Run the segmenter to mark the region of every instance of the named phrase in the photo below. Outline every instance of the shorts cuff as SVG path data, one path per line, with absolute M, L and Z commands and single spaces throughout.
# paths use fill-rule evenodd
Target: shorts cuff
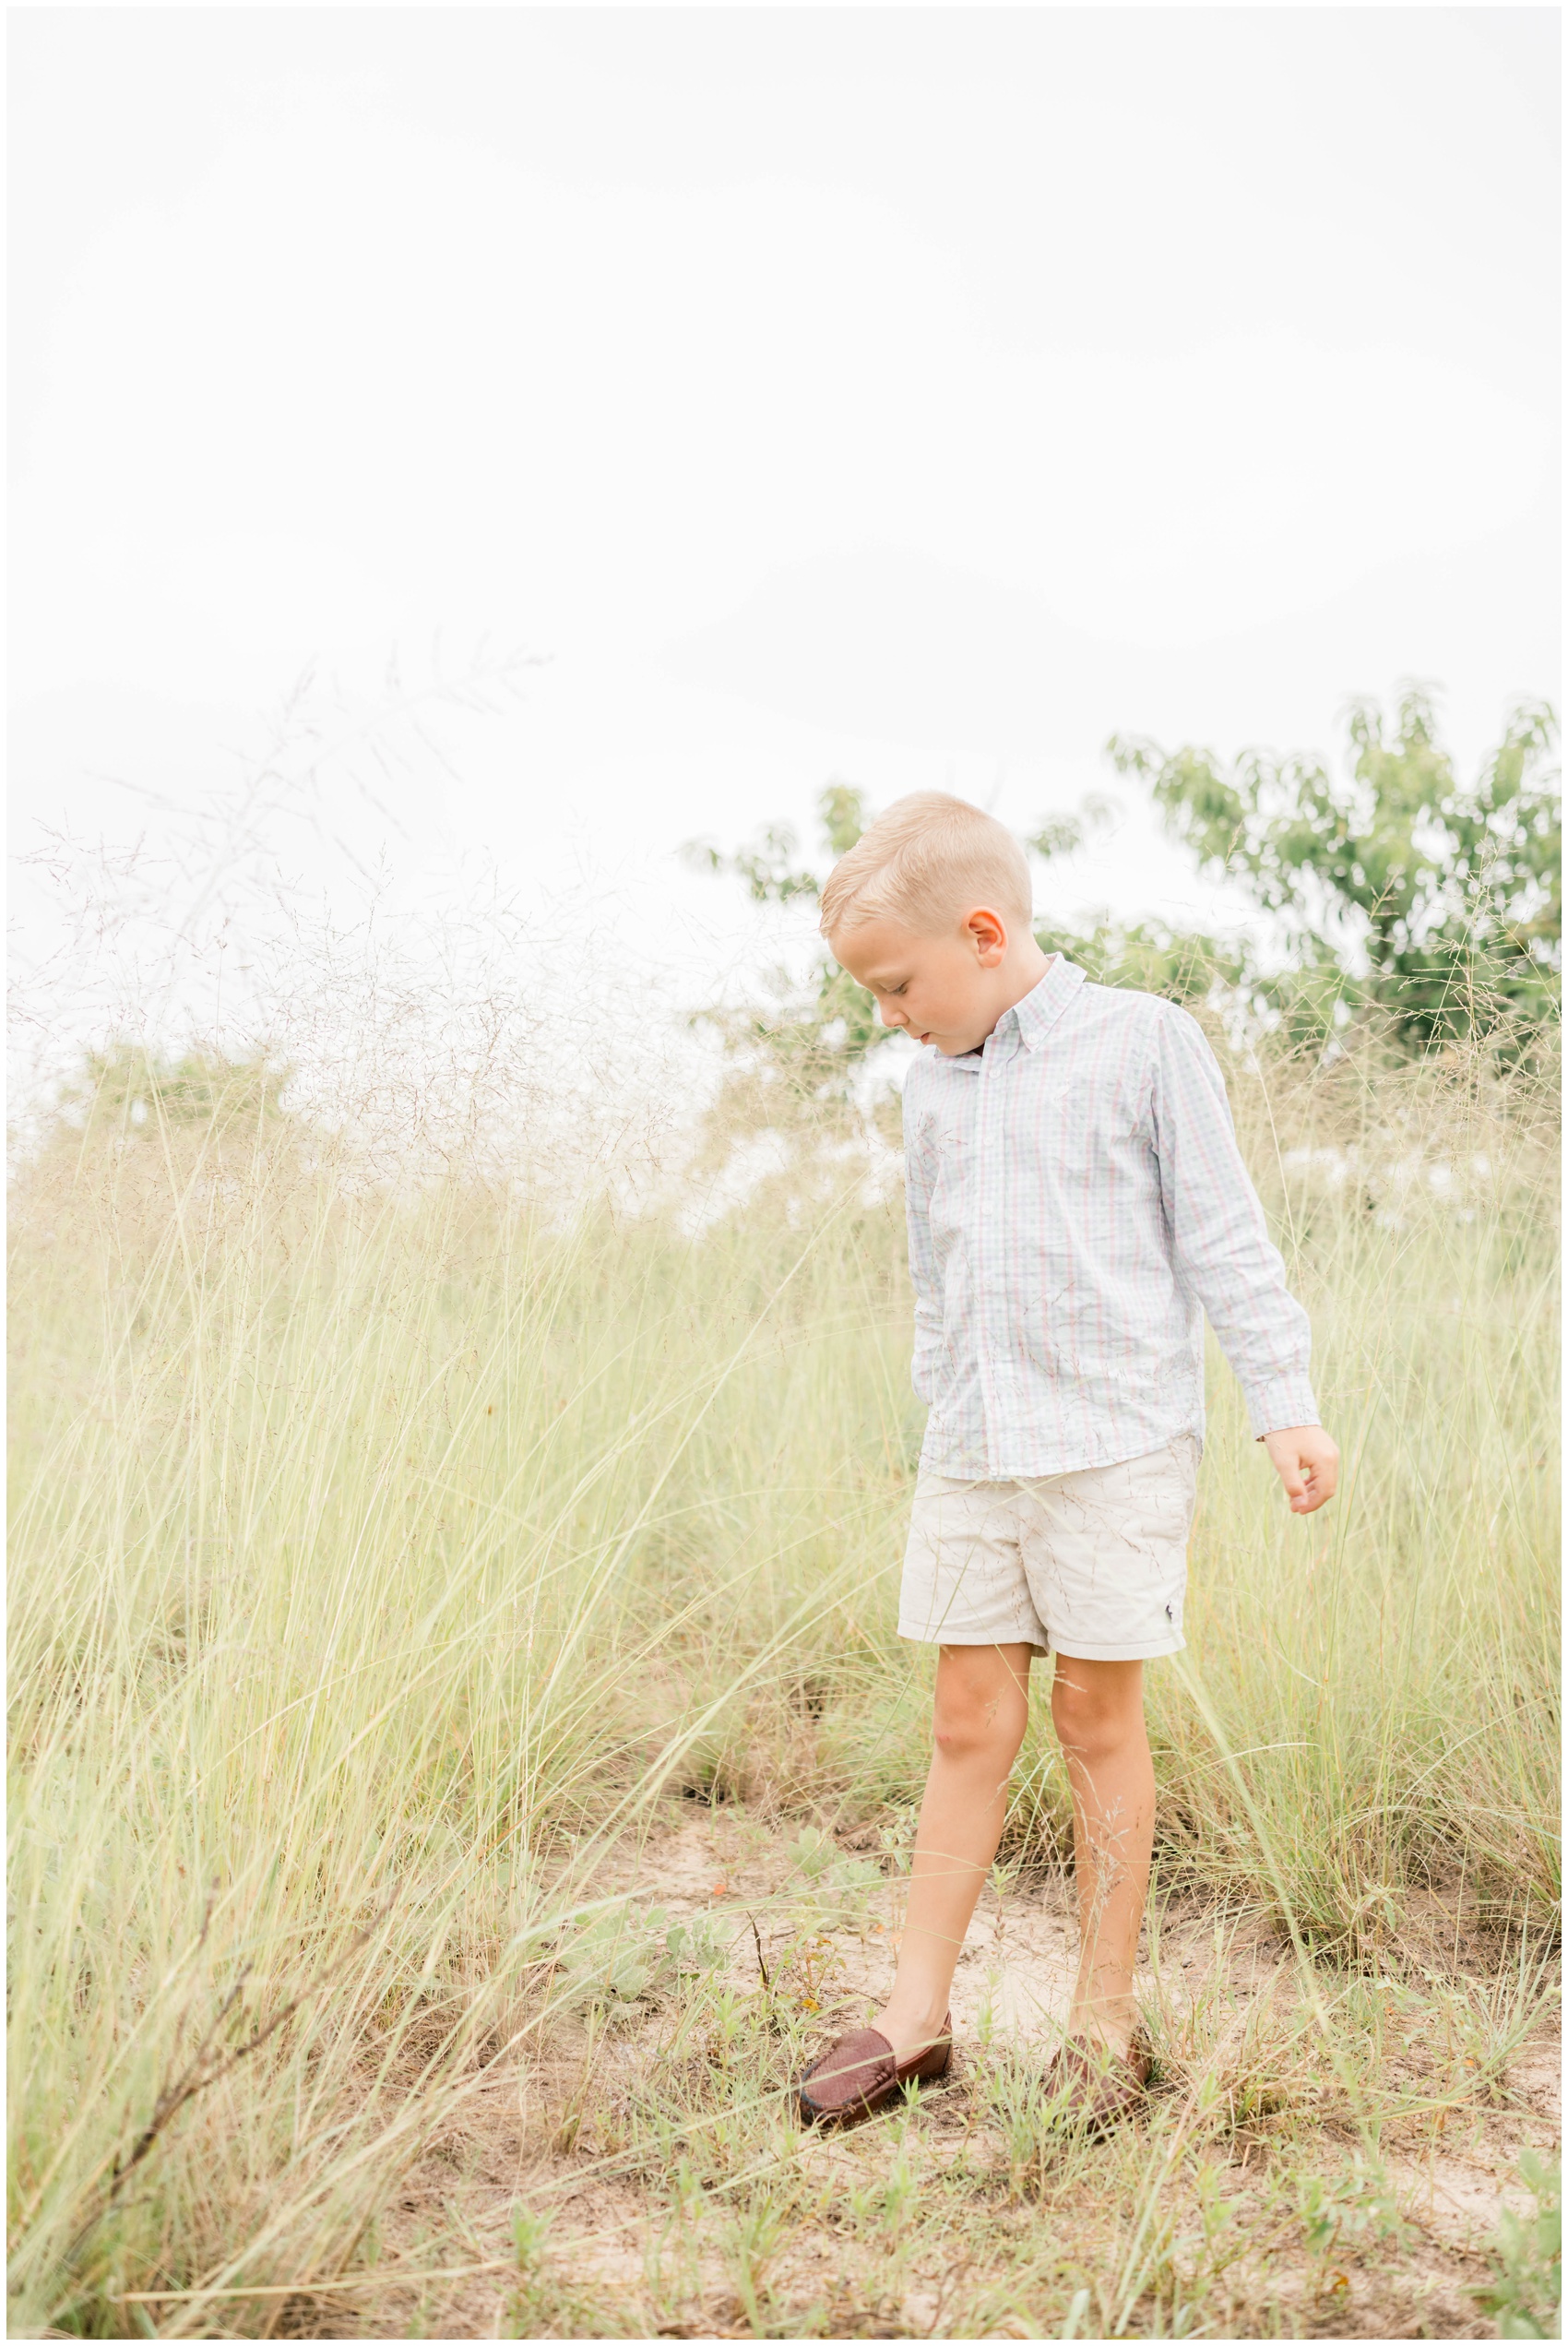
M 1030 1638 L 1003 1633 L 986 1634 L 968 1628 L 958 1630 L 910 1628 L 900 1623 L 896 1633 L 901 1639 L 939 1647 L 987 1647 L 1018 1643 L 1028 1644 L 1034 1655 L 1046 1659 L 1051 1649 Z
M 1112 1661 L 1165 1658 L 1186 1649 L 1186 1641 L 1182 1636 L 1156 1641 L 1134 1642 L 1114 1647 L 1087 1644 L 1075 1640 L 1071 1648 L 1056 1644 L 1052 1649 L 1059 1658 Z

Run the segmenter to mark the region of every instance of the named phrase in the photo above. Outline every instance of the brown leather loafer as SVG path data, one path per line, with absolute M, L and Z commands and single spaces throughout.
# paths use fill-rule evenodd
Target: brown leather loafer
M 908 2080 L 930 2081 L 946 2074 L 952 2056 L 952 2022 L 950 2012 L 944 2021 L 944 2033 L 923 2051 L 900 2064 L 886 2038 L 870 2027 L 848 2032 L 806 2068 L 796 2089 L 802 2114 L 806 2123 L 847 2123 L 869 2114 L 893 2102 Z
M 1091 2133 L 1101 2133 L 1136 2113 L 1144 2103 L 1152 2063 L 1146 2041 L 1139 2032 L 1125 2055 L 1083 2039 L 1066 2039 L 1045 2073 L 1047 2089 L 1064 2096 L 1060 2123 L 1083 2126 Z

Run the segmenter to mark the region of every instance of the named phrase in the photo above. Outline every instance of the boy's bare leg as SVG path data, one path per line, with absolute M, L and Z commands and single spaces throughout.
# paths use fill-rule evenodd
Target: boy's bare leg
M 873 2024 L 903 2059 L 940 2036 L 947 2011 L 954 1971 L 979 1895 L 999 1844 L 1006 1806 L 1008 1780 L 1027 1727 L 1030 1646 L 1023 1644 L 941 1647 L 937 1667 L 933 1755 L 920 1815 L 903 1935 L 892 1994 Z
M 1063 1750 L 1073 1798 L 1075 1872 L 1082 1948 L 1068 2024 L 1070 2033 L 1126 2053 L 1137 2020 L 1132 1980 L 1150 1867 L 1156 1792 L 1144 1718 L 1142 1661 L 1081 1661 L 1058 1653 L 1051 1693 L 1052 1720 Z

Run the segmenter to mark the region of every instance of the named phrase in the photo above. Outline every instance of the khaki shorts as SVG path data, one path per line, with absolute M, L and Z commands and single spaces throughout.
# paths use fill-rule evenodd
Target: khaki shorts
M 961 1645 L 1020 1642 L 1088 1661 L 1148 1659 L 1182 1650 L 1187 1542 L 1194 1504 L 1200 1441 L 1188 1432 L 1154 1453 L 1113 1464 L 1041 1478 L 968 1482 L 921 1471 L 918 1478 L 900 1591 L 899 1635 L 918 1641 Z

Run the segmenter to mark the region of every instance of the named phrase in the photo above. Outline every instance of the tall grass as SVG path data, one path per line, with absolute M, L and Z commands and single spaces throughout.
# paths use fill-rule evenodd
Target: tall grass
M 365 2253 L 386 2197 L 463 2092 L 546 2007 L 555 1953 L 593 1917 L 600 1854 L 654 1825 L 677 1792 L 838 1823 L 908 1808 L 923 1776 L 929 1659 L 893 1636 L 894 1594 L 921 1419 L 910 1391 L 901 1197 L 782 1172 L 696 1237 L 668 1209 L 621 1210 L 611 1193 L 530 1205 L 457 1169 L 436 1186 L 375 1189 L 278 1117 L 118 1120 L 111 1108 L 38 1148 L 17 1181 L 12 1231 L 12 2190 L 16 2323 L 135 2335 L 128 2289 L 309 2282 Z M 1434 1888 L 1468 1928 L 1548 1915 L 1555 1899 L 1555 1240 L 1549 1085 L 1457 1055 L 1418 1069 L 1239 1067 L 1231 1083 L 1243 1140 L 1316 1328 L 1316 1383 L 1346 1458 L 1343 1494 L 1324 1518 L 1290 1518 L 1217 1361 L 1183 1663 L 1150 1672 L 1164 1883 L 1279 1902 L 1325 1959 L 1376 1965 Z M 1042 1718 L 1020 1762 L 1014 1853 L 1061 1854 L 1066 1789 Z

